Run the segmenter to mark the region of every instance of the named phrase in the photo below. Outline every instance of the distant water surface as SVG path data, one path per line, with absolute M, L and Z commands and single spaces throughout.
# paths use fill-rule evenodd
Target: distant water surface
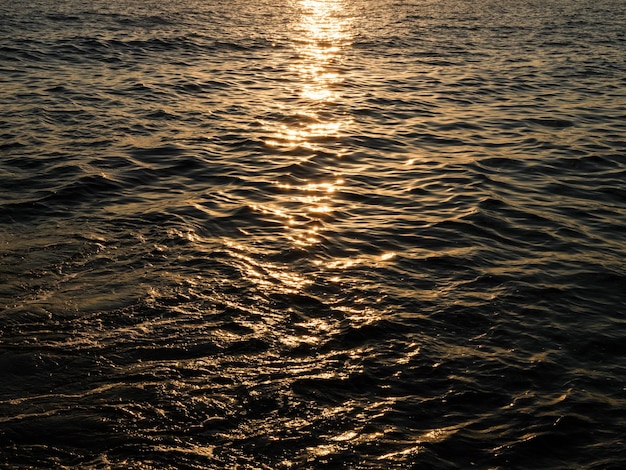
M 8 469 L 80 468 L 85 469 L 617 469 L 626 466 L 626 6 L 625 0 L 412 0 L 153 1 L 149 0 L 15 0 L 0 3 L 0 467 Z

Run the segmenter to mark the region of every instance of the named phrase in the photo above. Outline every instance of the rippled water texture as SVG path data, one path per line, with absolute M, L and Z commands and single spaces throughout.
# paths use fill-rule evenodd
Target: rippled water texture
M 619 469 L 626 465 L 626 324 L 626 4 L 623 0 L 469 1 L 318 0 L 232 1 L 12 0 L 0 4 L 0 467 L 8 469 L 80 468 L 89 469 L 470 469 Z

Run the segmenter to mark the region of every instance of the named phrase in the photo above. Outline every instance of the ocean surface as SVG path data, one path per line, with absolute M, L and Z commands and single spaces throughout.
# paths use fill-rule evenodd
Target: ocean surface
M 0 2 L 0 469 L 626 469 L 626 0 L 171 0 L 8 0 Z

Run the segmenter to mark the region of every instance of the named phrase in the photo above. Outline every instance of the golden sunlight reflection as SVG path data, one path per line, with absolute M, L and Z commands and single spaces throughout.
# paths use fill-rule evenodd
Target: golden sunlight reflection
M 341 0 L 300 0 L 294 4 L 300 13 L 296 23 L 289 29 L 295 54 L 293 62 L 289 64 L 290 68 L 296 75 L 298 100 L 285 102 L 278 111 L 289 118 L 289 124 L 263 123 L 271 134 L 265 143 L 270 147 L 285 149 L 304 148 L 315 151 L 323 148 L 317 143 L 340 136 L 343 130 L 351 123 L 347 116 L 335 115 L 329 118 L 328 105 L 340 100 L 340 87 L 344 79 L 339 67 L 343 50 L 352 43 L 352 31 L 351 20 L 343 11 L 343 4 Z
M 319 155 L 333 155 L 339 160 L 344 152 L 338 140 L 351 124 L 351 119 L 336 106 L 341 100 L 341 85 L 344 79 L 341 70 L 342 53 L 352 42 L 352 20 L 343 9 L 343 0 L 299 0 L 294 3 L 299 15 L 289 31 L 294 54 L 290 69 L 295 73 L 297 100 L 278 100 L 275 106 L 281 119 L 261 122 L 268 134 L 264 144 L 269 148 L 278 150 L 296 163 L 308 164 Z M 305 180 L 304 184 L 291 185 L 278 181 L 274 182 L 283 192 L 286 197 L 268 207 L 257 209 L 277 216 L 285 224 L 288 241 L 301 248 L 311 247 L 321 242 L 321 232 L 325 221 L 337 211 L 333 195 L 344 182 L 332 166 L 326 168 L 317 166 L 321 172 L 332 175 L 314 183 Z
M 284 265 L 260 261 L 249 255 L 246 246 L 227 240 L 225 242 L 228 248 L 229 255 L 234 259 L 239 260 L 240 264 L 239 268 L 245 275 L 247 279 L 269 291 L 273 290 L 277 290 L 284 293 L 296 293 L 313 282 L 304 276 L 287 269 Z
M 289 117 L 289 124 L 261 123 L 271 132 L 265 143 L 268 147 L 288 150 L 303 148 L 314 151 L 323 149 L 319 142 L 338 137 L 352 121 L 344 115 L 328 118 L 327 106 L 340 100 L 341 96 L 339 91 L 344 79 L 339 67 L 343 50 L 352 43 L 352 20 L 343 11 L 343 4 L 341 0 L 301 0 L 295 3 L 300 13 L 297 23 L 290 30 L 292 35 L 291 40 L 296 57 L 289 67 L 298 76 L 297 91 L 299 98 L 296 102 L 290 101 L 278 109 L 279 113 Z
M 297 50 L 301 60 L 294 64 L 303 80 L 302 96 L 311 100 L 328 101 L 338 98 L 338 94 L 333 91 L 333 85 L 340 84 L 343 80 L 340 74 L 332 68 L 334 61 L 340 56 L 342 49 L 351 43 L 350 23 L 342 15 L 342 2 L 335 0 L 302 0 L 301 5 L 303 10 L 298 30 L 302 33 L 302 37 L 296 39 Z
M 358 266 L 377 266 L 396 257 L 396 252 L 386 252 L 381 255 L 362 255 L 353 257 L 339 258 L 331 262 L 327 262 L 317 261 L 316 264 L 321 265 L 323 262 L 327 269 L 340 271 Z
M 319 122 L 307 123 L 298 127 L 291 126 L 283 124 L 277 127 L 272 127 L 274 124 L 262 123 L 267 127 L 272 128 L 272 135 L 265 140 L 265 145 L 269 147 L 284 150 L 294 150 L 298 148 L 305 148 L 313 151 L 321 149 L 318 142 L 340 136 L 342 127 L 346 125 L 346 121 L 336 121 L 334 122 Z
M 344 8 L 344 0 L 293 0 L 294 22 L 285 28 L 292 49 L 288 59 L 280 53 L 277 57 L 277 68 L 289 70 L 282 85 L 277 86 L 268 105 L 269 113 L 259 121 L 264 131 L 264 144 L 271 152 L 268 159 L 287 161 L 278 162 L 287 169 L 298 164 L 304 172 L 293 179 L 293 174 L 277 175 L 273 183 L 278 189 L 278 196 L 251 206 L 252 210 L 283 226 L 286 243 L 292 247 L 307 249 L 320 244 L 324 239 L 324 228 L 340 211 L 337 205 L 337 193 L 345 183 L 335 164 L 346 152 L 340 141 L 353 122 L 344 109 L 341 93 L 344 76 L 343 62 L 345 52 L 353 40 L 353 19 Z M 241 269 L 249 279 L 268 288 L 280 286 L 287 291 L 302 289 L 308 283 L 304 277 L 287 271 L 285 266 L 273 265 L 253 259 L 244 248 L 231 247 L 235 257 L 242 261 Z M 308 178 L 304 170 L 309 168 L 311 172 Z
M 293 244 L 302 248 L 310 247 L 319 243 L 323 226 L 324 218 L 331 216 L 335 211 L 333 195 L 344 183 L 343 178 L 337 177 L 332 181 L 295 185 L 276 182 L 276 185 L 288 195 L 291 202 L 297 204 L 298 217 L 285 215 L 286 226 L 289 230 L 287 237 Z

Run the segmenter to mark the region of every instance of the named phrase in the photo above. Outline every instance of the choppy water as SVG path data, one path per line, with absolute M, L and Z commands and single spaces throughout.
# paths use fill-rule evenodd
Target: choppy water
M 622 468 L 626 463 L 626 187 L 626 2 L 619 0 L 475 1 L 311 0 L 246 1 L 17 0 L 0 4 L 0 464 L 1 468 L 276 469 Z

